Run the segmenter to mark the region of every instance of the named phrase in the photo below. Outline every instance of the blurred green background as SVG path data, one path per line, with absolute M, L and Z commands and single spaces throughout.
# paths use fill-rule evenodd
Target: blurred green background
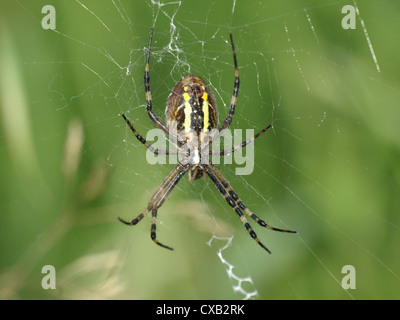
M 398 1 L 357 1 L 359 12 L 354 30 L 343 30 L 341 8 L 353 1 L 322 2 L 318 1 L 191 1 L 154 3 L 150 1 L 6 1 L 0 3 L 0 299 L 241 299 L 256 292 L 255 299 L 400 299 L 400 262 L 398 245 L 400 241 L 400 138 L 398 126 L 400 118 L 400 67 L 398 38 L 400 6 Z M 272 122 L 275 128 L 255 141 L 255 171 L 249 176 L 235 176 L 235 166 L 218 165 L 248 208 L 273 226 L 297 230 L 300 235 L 280 234 L 252 224 L 259 237 L 273 252 L 269 256 L 252 240 L 237 217 L 209 181 L 200 179 L 190 186 L 185 176 L 159 211 L 158 240 L 176 249 L 172 252 L 155 245 L 150 238 L 150 217 L 133 227 L 123 226 L 116 218 L 132 219 L 144 209 L 152 194 L 174 165 L 148 165 L 145 149 L 130 132 L 119 114 L 126 113 L 142 136 L 154 126 L 146 114 L 143 80 L 145 51 L 151 26 L 155 28 L 150 70 L 154 110 L 162 119 L 167 97 L 172 87 L 184 74 L 193 73 L 204 78 L 215 94 L 221 119 L 227 115 L 234 79 L 229 33 L 233 33 L 240 67 L 241 85 L 237 109 L 232 128 L 258 130 Z M 52 4 L 56 10 L 56 27 L 55 31 L 42 29 L 42 6 Z M 56 290 L 44 290 L 41 285 L 44 265 L 56 267 Z M 342 268 L 350 264 L 356 269 L 356 289 L 344 290 Z M 252 279 L 241 283 L 242 291 L 235 291 L 236 277 Z M 224 238 L 207 244 L 214 236 Z M 225 271 L 233 266 L 231 276 Z M 231 236 L 231 245 L 224 248 Z

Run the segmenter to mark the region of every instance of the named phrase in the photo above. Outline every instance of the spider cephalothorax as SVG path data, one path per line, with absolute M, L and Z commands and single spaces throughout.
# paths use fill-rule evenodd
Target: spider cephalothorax
M 234 115 L 239 89 L 239 74 L 235 49 L 231 33 L 230 37 L 234 61 L 235 75 L 234 88 L 228 116 L 217 130 L 218 112 L 214 97 L 204 80 L 195 75 L 189 75 L 184 77 L 176 84 L 168 98 L 166 109 L 166 125 L 156 116 L 152 109 L 149 69 L 150 54 L 153 32 L 152 28 L 149 42 L 145 67 L 144 81 L 147 104 L 147 111 L 151 119 L 159 128 L 165 132 L 177 147 L 176 151 L 154 149 L 134 128 L 130 121 L 122 114 L 124 119 L 138 140 L 144 144 L 150 151 L 156 154 L 180 154 L 180 159 L 177 165 L 158 188 L 150 200 L 146 209 L 130 222 L 120 219 L 120 221 L 128 225 L 135 225 L 145 217 L 150 211 L 152 212 L 151 239 L 157 244 L 168 249 L 173 249 L 160 243 L 156 238 L 156 230 L 157 212 L 182 177 L 188 172 L 190 183 L 203 176 L 208 176 L 222 196 L 237 214 L 250 235 L 264 250 L 270 252 L 260 241 L 245 217 L 244 212 L 261 226 L 277 231 L 295 233 L 297 232 L 272 227 L 259 218 L 246 207 L 228 182 L 220 172 L 211 162 L 208 156 L 215 153 L 209 150 L 209 145 L 221 136 L 223 132 L 231 123 Z M 221 156 L 230 154 L 252 142 L 272 126 L 269 125 L 254 136 L 231 149 L 218 152 Z

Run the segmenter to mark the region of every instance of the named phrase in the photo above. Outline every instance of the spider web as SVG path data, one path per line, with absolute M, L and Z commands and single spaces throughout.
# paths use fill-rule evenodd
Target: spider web
M 221 2 L 212 0 L 195 5 L 181 1 L 76 1 L 56 1 L 57 29 L 45 31 L 40 28 L 42 3 L 14 1 L 17 18 L 28 20 L 48 45 L 47 50 L 37 50 L 23 60 L 27 87 L 34 87 L 34 74 L 42 74 L 37 90 L 26 95 L 26 114 L 33 118 L 18 116 L 31 136 L 22 144 L 16 138 L 14 129 L 6 125 L 16 115 L 2 107 L 2 153 L 11 159 L 8 166 L 22 168 L 17 175 L 27 191 L 8 195 L 14 200 L 7 205 L 4 225 L 9 226 L 9 233 L 3 233 L 1 243 L 16 243 L 14 253 L 7 252 L 0 273 L 0 297 L 48 297 L 49 293 L 37 288 L 42 264 L 56 265 L 59 289 L 49 294 L 63 298 L 217 299 L 399 298 L 400 266 L 396 245 L 400 239 L 398 188 L 398 130 L 394 119 L 398 118 L 398 79 L 391 73 L 399 63 L 393 60 L 394 50 L 381 38 L 388 33 L 379 24 L 381 18 L 396 23 L 397 4 L 382 4 L 378 9 L 369 1 L 351 1 L 356 11 L 356 30 L 344 30 L 341 25 L 345 1 L 323 3 L 316 1 Z M 185 74 L 197 74 L 205 80 L 216 97 L 220 122 L 227 116 L 233 87 L 234 71 L 229 36 L 232 31 L 237 51 L 241 86 L 232 129 L 262 129 L 272 122 L 273 128 L 256 140 L 253 174 L 237 176 L 234 169 L 241 166 L 221 163 L 218 167 L 243 201 L 255 214 L 275 227 L 298 230 L 298 236 L 263 229 L 249 220 L 260 239 L 273 253 L 268 256 L 251 238 L 236 215 L 208 179 L 195 181 L 191 186 L 184 177 L 158 212 L 157 239 L 176 250 L 170 252 L 154 245 L 149 236 L 150 217 L 130 229 L 118 222 L 116 218 L 132 219 L 142 212 L 154 191 L 172 169 L 174 165 L 150 165 L 146 159 L 146 149 L 135 138 L 120 116 L 124 113 L 143 137 L 154 126 L 146 112 L 143 78 L 145 55 L 151 26 L 154 32 L 150 66 L 151 86 L 154 112 L 162 119 L 170 88 Z M 357 272 L 357 290 L 343 289 L 341 269 L 346 265 L 353 265 Z M 26 237 L 16 242 L 17 227 L 24 217 L 26 207 L 30 208 L 30 228 L 24 226 Z M 25 39 L 26 48 L 38 47 L 33 40 Z M 48 149 L 60 156 L 48 156 Z M 29 165 L 20 159 L 32 159 Z

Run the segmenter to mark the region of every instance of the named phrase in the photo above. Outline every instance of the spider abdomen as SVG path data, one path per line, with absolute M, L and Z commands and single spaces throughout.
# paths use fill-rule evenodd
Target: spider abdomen
M 190 131 L 194 131 L 198 134 L 201 132 L 207 132 L 217 126 L 218 118 L 218 112 L 214 96 L 213 95 L 203 79 L 195 75 L 189 75 L 182 78 L 174 87 L 168 99 L 166 109 L 166 119 L 168 129 L 180 133 L 183 129 L 185 133 L 189 133 Z

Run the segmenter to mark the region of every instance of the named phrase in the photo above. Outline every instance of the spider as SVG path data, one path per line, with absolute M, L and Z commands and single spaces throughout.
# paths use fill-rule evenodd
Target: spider
M 281 229 L 270 226 L 246 207 L 229 183 L 209 159 L 203 161 L 206 155 L 216 154 L 209 150 L 210 143 L 221 136 L 224 130 L 228 128 L 234 116 L 239 89 L 239 74 L 236 53 L 232 35 L 230 32 L 230 40 L 233 54 L 235 73 L 235 77 L 233 93 L 231 100 L 229 114 L 217 130 L 218 112 L 214 96 L 203 79 L 195 75 L 187 75 L 177 82 L 168 98 L 166 108 L 166 125 L 159 119 L 153 111 L 150 87 L 149 65 L 153 31 L 152 27 L 150 35 L 145 66 L 144 81 L 148 115 L 155 125 L 174 141 L 179 153 L 185 155 L 158 188 L 150 200 L 146 209 L 130 222 L 117 217 L 120 221 L 127 225 L 137 225 L 150 211 L 152 215 L 151 232 L 151 239 L 158 245 L 167 249 L 174 250 L 157 240 L 156 233 L 157 212 L 182 177 L 188 172 L 190 183 L 199 178 L 208 176 L 224 199 L 237 214 L 250 235 L 263 249 L 270 253 L 269 249 L 261 242 L 245 217 L 244 212 L 261 226 L 276 231 L 292 233 L 298 233 L 295 231 Z M 176 151 L 155 149 L 137 132 L 127 117 L 122 114 L 124 120 L 138 140 L 156 155 L 177 153 Z M 246 146 L 270 128 L 271 124 L 251 138 L 230 149 L 218 152 L 221 156 L 228 155 Z

